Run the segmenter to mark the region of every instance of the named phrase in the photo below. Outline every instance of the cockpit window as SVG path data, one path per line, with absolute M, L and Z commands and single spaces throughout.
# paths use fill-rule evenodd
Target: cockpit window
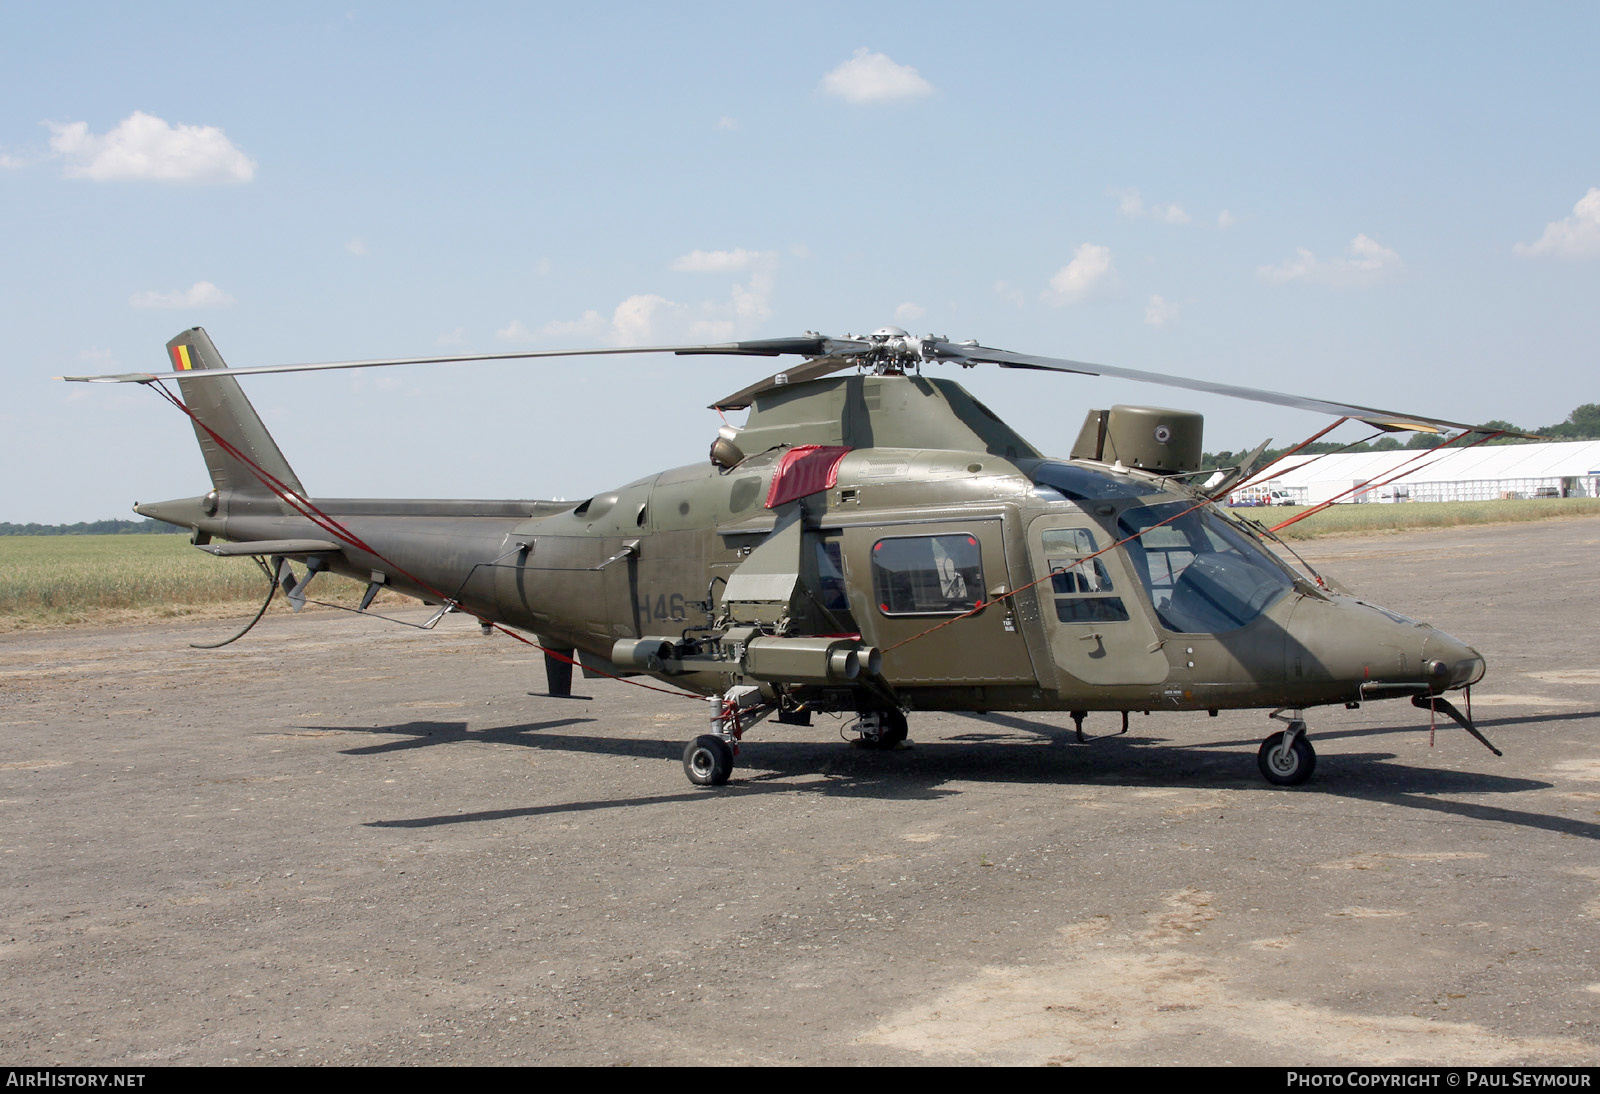
M 1162 524 L 1189 506 L 1184 502 L 1129 509 L 1118 520 L 1122 537 L 1139 536 L 1126 543 L 1128 555 L 1146 588 L 1162 624 L 1170 630 L 1189 633 L 1227 632 L 1248 625 L 1294 585 L 1289 575 L 1259 547 L 1205 509 L 1192 511 Z
M 1141 497 L 1159 492 L 1159 488 L 1148 481 L 1099 469 L 1058 462 L 1045 462 L 1036 469 L 1033 477 L 1035 482 L 1056 489 L 1072 500 L 1111 500 Z
M 1112 581 L 1102 560 L 1094 557 L 1098 549 L 1093 532 L 1080 528 L 1045 529 L 1041 539 L 1051 576 L 1057 619 L 1064 623 L 1120 622 L 1128 620 L 1129 616 L 1121 597 L 1112 595 Z

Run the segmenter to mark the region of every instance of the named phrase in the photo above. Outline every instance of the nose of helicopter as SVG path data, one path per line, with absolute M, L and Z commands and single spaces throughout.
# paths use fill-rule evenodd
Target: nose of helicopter
M 1359 685 L 1362 694 L 1397 689 L 1414 694 L 1419 683 L 1436 695 L 1478 681 L 1486 671 L 1486 662 L 1479 652 L 1444 631 L 1352 597 L 1338 596 L 1323 602 L 1306 601 L 1294 609 L 1290 625 L 1288 673 L 1291 679 L 1343 681 Z
M 1482 678 L 1486 670 L 1486 662 L 1479 652 L 1445 632 L 1429 627 L 1422 648 L 1422 667 L 1431 689 L 1435 694 L 1454 688 L 1475 683 Z

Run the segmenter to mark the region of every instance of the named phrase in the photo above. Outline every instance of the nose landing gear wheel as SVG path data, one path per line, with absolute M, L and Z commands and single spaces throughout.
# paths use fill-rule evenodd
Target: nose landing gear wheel
M 1261 773 L 1268 782 L 1278 786 L 1296 786 L 1308 781 L 1315 769 L 1316 757 L 1314 749 L 1304 735 L 1303 725 L 1284 732 L 1273 733 L 1264 740 L 1258 753 L 1258 765 Z M 1286 732 L 1293 734 L 1293 740 L 1287 749 L 1283 748 Z
M 708 734 L 697 737 L 686 747 L 683 757 L 684 770 L 690 781 L 698 786 L 720 786 L 728 781 L 734 766 L 734 757 L 732 749 L 722 738 Z

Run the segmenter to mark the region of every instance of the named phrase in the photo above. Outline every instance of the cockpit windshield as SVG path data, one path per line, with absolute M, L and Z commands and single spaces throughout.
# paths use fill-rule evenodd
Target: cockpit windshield
M 1179 502 L 1127 509 L 1119 519 L 1120 536 L 1129 538 L 1126 551 L 1149 595 L 1162 624 L 1170 630 L 1188 633 L 1211 633 L 1235 630 L 1252 622 L 1294 585 L 1291 576 L 1258 546 L 1205 508 L 1183 513 L 1193 503 Z

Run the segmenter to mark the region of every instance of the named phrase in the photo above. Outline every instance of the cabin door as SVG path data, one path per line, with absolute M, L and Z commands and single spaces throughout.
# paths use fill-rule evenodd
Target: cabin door
M 844 529 L 842 555 L 851 612 L 865 640 L 884 651 L 884 675 L 897 685 L 970 685 L 1031 684 L 1037 682 L 1023 636 L 1007 604 L 987 604 L 1000 587 L 1011 588 L 1000 519 L 853 527 Z
M 1034 587 L 1048 640 L 1056 666 L 1085 683 L 1106 685 L 1158 683 L 1166 679 L 1170 665 L 1142 602 L 1143 589 L 1129 570 L 1121 548 L 1095 554 L 1116 541 L 1106 529 L 1085 516 L 1050 516 L 1037 517 L 1028 528 L 1029 552 L 1036 574 L 1052 576 Z

